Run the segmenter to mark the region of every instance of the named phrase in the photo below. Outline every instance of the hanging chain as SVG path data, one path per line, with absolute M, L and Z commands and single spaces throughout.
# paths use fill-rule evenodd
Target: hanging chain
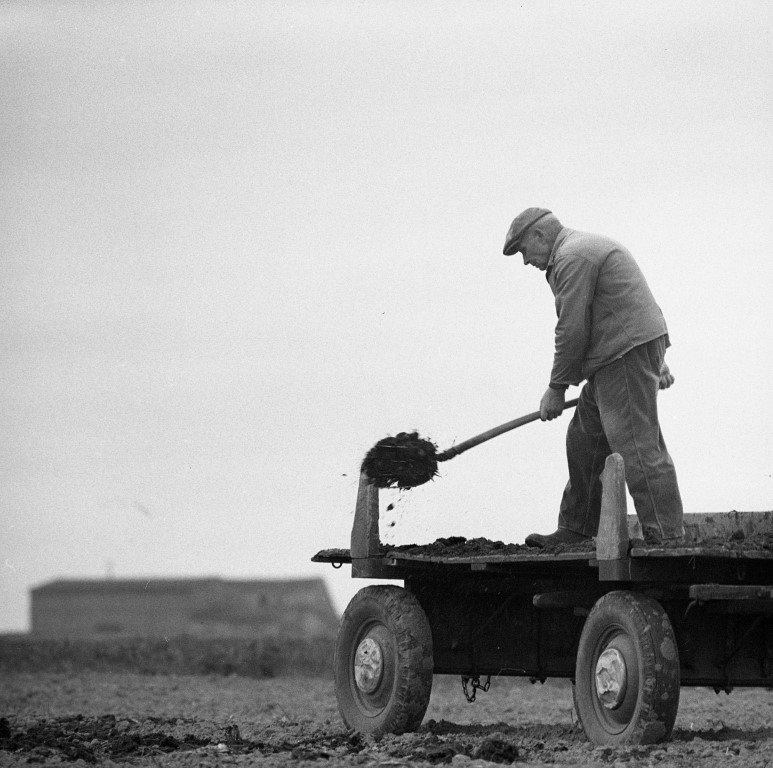
M 491 677 L 489 674 L 485 682 L 481 684 L 479 676 L 462 676 L 461 678 L 464 695 L 468 702 L 472 703 L 476 700 L 476 696 L 478 689 L 484 692 L 489 692 Z

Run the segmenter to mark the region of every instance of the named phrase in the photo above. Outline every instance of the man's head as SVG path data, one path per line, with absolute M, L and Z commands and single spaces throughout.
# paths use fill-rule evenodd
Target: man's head
M 563 227 L 559 220 L 548 209 L 532 207 L 525 210 L 514 219 L 507 234 L 505 245 L 502 252 L 506 255 L 512 255 L 520 252 L 523 257 L 524 264 L 534 266 L 542 271 L 546 270 L 555 240 Z

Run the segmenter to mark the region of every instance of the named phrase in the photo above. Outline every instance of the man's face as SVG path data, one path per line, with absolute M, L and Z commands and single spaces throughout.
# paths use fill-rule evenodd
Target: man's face
M 552 248 L 544 235 L 540 230 L 531 228 L 520 238 L 519 251 L 523 257 L 524 265 L 530 265 L 542 271 L 546 271 Z

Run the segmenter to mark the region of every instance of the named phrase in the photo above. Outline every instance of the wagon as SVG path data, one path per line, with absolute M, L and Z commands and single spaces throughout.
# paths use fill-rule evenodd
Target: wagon
M 519 676 L 542 682 L 549 678 L 570 678 L 577 716 L 589 740 L 600 745 L 650 743 L 668 739 L 675 723 L 681 686 L 705 686 L 728 693 L 736 686 L 773 686 L 773 512 L 733 512 L 685 515 L 686 540 L 677 547 L 644 545 L 636 517 L 627 515 L 623 460 L 618 454 L 609 456 L 602 476 L 603 488 L 600 524 L 594 547 L 581 551 L 547 552 L 523 547 L 514 554 L 448 555 L 386 547 L 379 539 L 379 491 L 364 474 L 360 476 L 350 549 L 322 549 L 311 560 L 335 565 L 350 564 L 353 578 L 401 580 L 405 586 L 367 585 L 354 596 L 342 616 L 337 639 L 334 667 L 339 710 L 348 727 L 373 736 L 417 730 L 426 712 L 434 674 L 459 674 L 468 699 L 488 687 L 491 676 Z

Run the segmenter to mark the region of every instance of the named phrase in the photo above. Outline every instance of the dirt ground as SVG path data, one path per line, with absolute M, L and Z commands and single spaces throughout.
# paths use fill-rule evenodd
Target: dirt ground
M 456 768 L 479 768 L 496 764 L 524 763 L 530 766 L 648 766 L 652 765 L 745 767 L 773 765 L 773 690 L 739 688 L 729 696 L 704 689 L 683 688 L 680 710 L 671 742 L 643 747 L 593 748 L 574 721 L 570 683 L 561 681 L 532 686 L 526 681 L 494 678 L 490 691 L 468 705 L 457 677 L 435 676 L 429 709 L 419 732 L 374 741 L 347 734 L 337 711 L 332 680 L 321 678 L 280 678 L 259 680 L 237 677 L 200 677 L 95 673 L 69 674 L 11 673 L 0 682 L 0 767 L 38 763 L 119 764 L 181 766 L 255 765 L 269 767 L 314 763 L 332 766 L 380 766 L 450 765 Z

